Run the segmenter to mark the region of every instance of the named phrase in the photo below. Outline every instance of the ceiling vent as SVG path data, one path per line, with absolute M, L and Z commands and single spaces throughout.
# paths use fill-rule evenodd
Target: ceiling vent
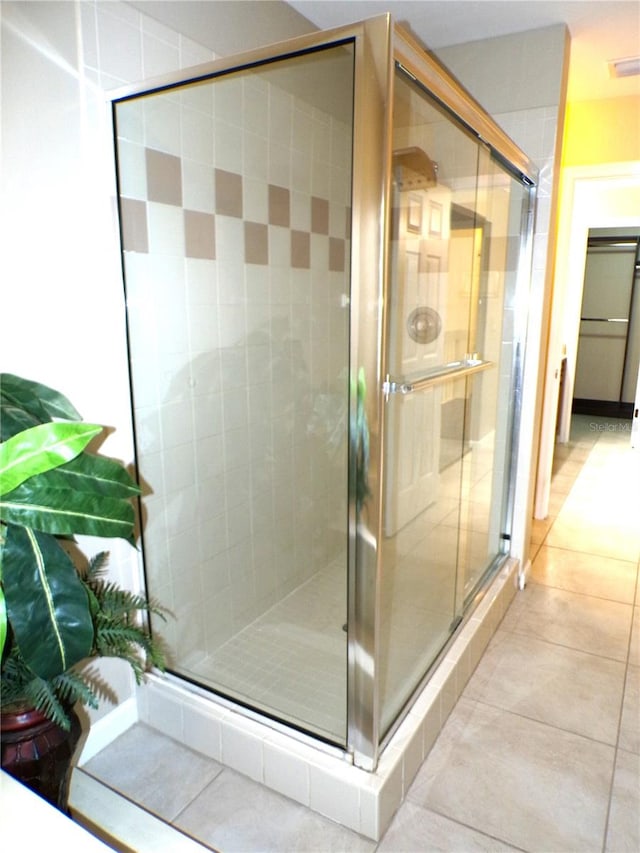
M 640 56 L 632 57 L 612 60 L 608 63 L 611 76 L 617 78 L 627 77 L 631 76 L 640 75 Z

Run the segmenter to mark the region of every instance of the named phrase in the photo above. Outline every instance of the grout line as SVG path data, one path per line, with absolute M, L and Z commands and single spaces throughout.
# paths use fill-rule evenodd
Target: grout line
M 614 751 L 614 758 L 611 771 L 609 790 L 602 840 L 602 853 L 606 852 L 614 790 L 614 786 L 620 746 L 619 746 L 629 673 L 629 663 L 634 623 L 634 605 L 637 599 L 638 585 L 640 581 L 640 561 L 636 561 L 636 577 L 633 597 L 630 604 L 631 610 L 631 620 L 627 645 L 626 659 L 622 662 L 625 668 L 620 704 L 616 737 L 616 741 L 613 747 Z M 563 502 L 563 507 L 575 487 L 576 483 L 589 464 L 596 448 L 600 443 L 604 433 L 599 433 L 589 453 L 584 461 L 580 470 L 577 474 L 571 489 Z M 627 602 L 619 602 L 615 599 L 609 599 L 599 596 L 590 596 L 584 593 L 576 593 L 601 600 L 612 601 L 616 603 L 627 604 Z M 608 558 L 624 563 L 634 563 L 634 561 L 620 559 L 616 557 Z M 564 591 L 563 588 L 550 585 L 540 584 Z M 578 551 L 574 553 L 592 554 L 592 552 L 584 551 Z M 544 538 L 546 539 L 553 525 L 552 523 Z M 560 548 L 559 550 L 571 552 L 572 549 Z M 551 488 L 553 493 L 553 482 Z
M 582 733 L 566 727 L 531 716 L 522 712 L 493 703 L 480 698 L 473 697 L 473 700 L 469 696 L 469 700 L 509 715 L 538 724 L 547 728 L 583 739 L 591 743 L 601 745 L 614 751 L 614 760 L 617 749 L 616 744 Z

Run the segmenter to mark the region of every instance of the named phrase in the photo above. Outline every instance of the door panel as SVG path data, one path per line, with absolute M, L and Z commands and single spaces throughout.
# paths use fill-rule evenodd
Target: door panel
M 451 636 L 482 581 L 507 551 L 506 511 L 513 412 L 513 296 L 517 275 L 517 246 L 527 192 L 496 162 L 482 143 L 457 124 L 418 85 L 398 71 L 394 103 L 394 201 L 391 227 L 384 425 L 385 432 L 383 528 L 380 621 L 380 730 L 384 734 Z
M 390 331 L 389 368 L 393 376 L 406 380 L 427 374 L 443 363 L 444 353 L 445 291 L 447 271 L 450 192 L 442 187 L 402 190 L 401 178 L 396 174 L 396 224 L 394 246 L 397 279 L 400 285 L 392 291 L 392 311 L 399 321 L 392 324 Z M 435 501 L 438 494 L 440 433 L 439 424 L 442 389 L 437 387 L 424 394 L 406 400 L 394 407 L 387 425 L 387 451 L 391 460 L 384 506 L 384 527 L 386 535 L 391 536 Z M 418 436 L 425 438 L 416 443 Z
M 639 346 L 636 340 L 637 320 L 637 289 L 634 285 L 637 241 L 617 243 L 614 237 L 609 241 L 596 237 L 589 240 L 586 262 L 574 390 L 574 398 L 578 401 L 577 410 L 594 414 L 599 413 L 599 404 L 627 404 L 628 410 L 633 402 L 635 380 L 635 367 Z
M 152 492 L 145 500 L 144 549 L 149 593 L 176 615 L 168 623 L 153 619 L 152 628 L 164 637 L 171 672 L 271 716 L 344 746 L 347 736 L 347 620 L 349 497 L 350 244 L 355 46 L 348 42 L 232 68 L 114 103 L 133 397 L 139 473 Z M 158 141 L 169 136 L 177 143 L 168 153 Z

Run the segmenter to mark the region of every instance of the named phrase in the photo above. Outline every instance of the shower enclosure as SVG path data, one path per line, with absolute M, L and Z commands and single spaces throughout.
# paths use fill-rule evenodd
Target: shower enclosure
M 454 80 L 411 38 L 385 16 L 207 65 L 115 95 L 113 106 L 137 464 L 142 487 L 142 540 L 147 592 L 171 610 L 175 618 L 151 626 L 169 645 L 171 673 L 215 695 L 348 751 L 358 766 L 373 770 L 385 741 L 509 551 L 515 444 L 535 172 L 530 162 Z

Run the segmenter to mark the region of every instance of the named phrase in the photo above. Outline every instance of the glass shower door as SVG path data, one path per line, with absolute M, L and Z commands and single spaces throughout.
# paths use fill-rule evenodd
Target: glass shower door
M 493 159 L 489 150 L 402 69 L 397 68 L 394 88 L 391 232 L 385 397 L 384 480 L 380 625 L 380 731 L 382 738 L 458 626 L 475 591 L 508 549 L 507 495 L 511 444 L 513 375 L 513 299 L 526 190 Z
M 145 484 L 143 541 L 148 592 L 174 614 L 166 624 L 154 618 L 152 628 L 167 641 L 171 673 L 340 745 L 346 741 L 347 606 L 350 241 L 354 44 L 345 41 L 317 49 L 239 67 L 114 101 L 133 404 L 140 481 Z

